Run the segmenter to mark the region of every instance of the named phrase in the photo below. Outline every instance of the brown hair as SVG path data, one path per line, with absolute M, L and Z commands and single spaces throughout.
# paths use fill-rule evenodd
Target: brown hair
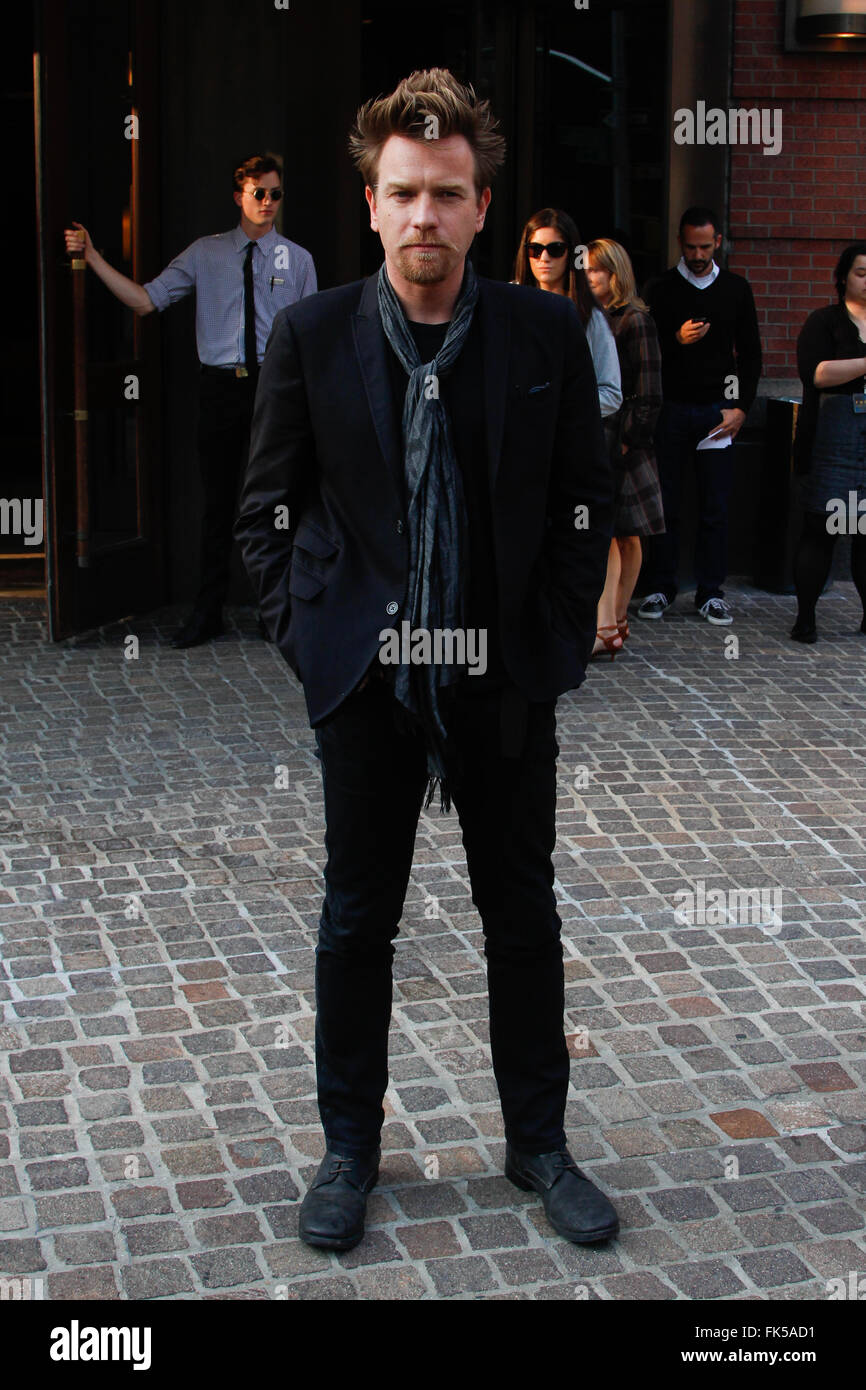
M 648 305 L 638 296 L 633 268 L 629 255 L 623 246 L 614 240 L 601 238 L 588 243 L 587 257 L 611 275 L 610 286 L 613 297 L 606 307 L 609 311 L 628 305 L 644 312 L 648 312 Z
M 370 100 L 359 109 L 349 139 L 349 148 L 354 162 L 366 184 L 375 190 L 382 147 L 393 134 L 422 141 L 431 139 L 430 131 L 434 130 L 437 139 L 461 134 L 471 146 L 475 164 L 475 182 L 478 193 L 489 186 L 505 157 L 505 141 L 491 112 L 489 102 L 477 100 L 473 87 L 461 84 L 447 69 L 434 68 L 415 72 L 399 83 L 393 93 Z
M 582 325 L 586 328 L 595 304 L 584 270 L 575 266 L 575 255 L 577 247 L 581 245 L 580 234 L 572 218 L 561 210 L 553 208 L 544 208 L 532 215 L 524 226 L 515 259 L 513 280 L 522 285 L 535 286 L 536 282 L 530 267 L 530 261 L 526 248 L 534 232 L 541 228 L 553 228 L 568 245 L 566 264 L 566 293 L 576 305 Z
M 235 168 L 233 172 L 233 187 L 235 191 L 243 191 L 244 185 L 247 179 L 258 179 L 266 173 L 277 172 L 282 182 L 282 168 L 276 159 L 269 155 L 255 155 L 248 158 Z

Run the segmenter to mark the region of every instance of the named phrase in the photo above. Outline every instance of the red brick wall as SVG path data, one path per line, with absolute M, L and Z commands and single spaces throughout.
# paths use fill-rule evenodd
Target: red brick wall
M 731 242 L 728 268 L 747 276 L 755 293 L 764 350 L 764 377 L 796 378 L 796 338 L 808 311 L 836 300 L 831 272 L 845 243 L 866 236 L 866 53 L 786 53 L 783 48 L 785 0 L 734 0 L 733 107 L 768 107 L 782 110 L 782 147 L 778 156 L 763 155 L 759 147 L 732 146 L 730 169 L 729 229 Z

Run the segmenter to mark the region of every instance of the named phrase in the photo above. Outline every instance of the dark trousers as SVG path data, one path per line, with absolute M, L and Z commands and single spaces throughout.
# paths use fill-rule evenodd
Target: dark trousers
M 203 494 L 203 509 L 201 534 L 200 583 L 194 607 L 202 615 L 220 616 L 228 590 L 233 527 L 239 488 L 248 461 L 250 428 L 255 394 L 255 378 L 238 378 L 231 372 L 204 368 L 201 373 L 198 433 L 198 455 Z
M 661 486 L 666 532 L 646 539 L 647 562 L 641 582 L 648 592 L 662 592 L 671 603 L 677 595 L 680 555 L 680 521 L 684 474 L 687 468 L 693 468 L 697 487 L 698 523 L 694 556 L 694 572 L 696 583 L 695 606 L 700 607 L 710 598 L 723 596 L 723 584 L 727 571 L 728 535 L 728 507 L 733 474 L 732 463 L 733 445 L 721 450 L 696 451 L 696 444 L 720 423 L 724 401 L 706 406 L 667 401 L 662 407 L 655 433 L 655 447 Z
M 341 1154 L 360 1155 L 376 1147 L 383 1119 L 382 1099 L 388 1083 L 387 1046 L 392 997 L 392 958 L 412 863 L 416 829 L 427 781 L 423 741 L 403 726 L 391 688 L 382 679 L 372 679 L 364 690 L 354 693 L 316 733 L 323 774 L 326 826 L 326 888 L 316 954 L 316 1058 L 319 1108 L 328 1147 Z M 448 721 L 460 767 L 450 775 L 450 791 L 459 817 L 474 901 L 481 917 L 487 966 L 492 1060 L 508 1141 L 527 1153 L 549 1152 L 565 1147 L 564 1115 L 569 1076 L 569 1058 L 563 1030 L 564 978 L 559 916 L 555 904 L 551 856 L 555 842 L 556 768 L 555 702 L 530 705 L 522 751 L 511 758 L 502 754 L 499 692 L 458 696 Z

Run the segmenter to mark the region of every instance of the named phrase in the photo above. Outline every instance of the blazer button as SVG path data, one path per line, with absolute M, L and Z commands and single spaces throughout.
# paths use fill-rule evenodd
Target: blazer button
M 398 534 L 402 534 L 404 529 L 404 525 L 401 519 L 396 522 L 396 527 Z
M 390 601 L 386 606 L 386 613 L 391 616 L 395 615 L 399 609 L 399 604 L 395 601 Z

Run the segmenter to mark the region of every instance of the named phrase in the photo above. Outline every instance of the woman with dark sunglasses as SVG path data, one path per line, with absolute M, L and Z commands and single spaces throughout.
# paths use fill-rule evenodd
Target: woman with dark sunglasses
M 575 304 L 587 337 L 598 385 L 601 414 L 606 423 L 615 416 L 622 403 L 621 373 L 616 343 L 604 311 L 596 304 L 583 268 L 578 263 L 577 249 L 581 244 L 578 229 L 568 214 L 554 208 L 544 208 L 530 217 L 523 230 L 515 259 L 514 282 L 569 296 Z M 598 631 L 593 656 L 608 652 L 614 657 L 624 644 L 616 623 Z

